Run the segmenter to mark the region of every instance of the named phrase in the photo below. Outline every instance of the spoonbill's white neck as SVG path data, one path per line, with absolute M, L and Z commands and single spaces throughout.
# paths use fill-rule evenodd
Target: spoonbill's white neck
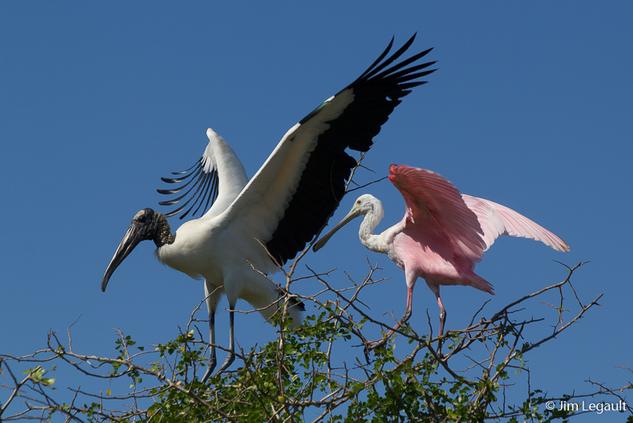
M 400 223 L 389 228 L 378 235 L 373 232 L 383 218 L 384 210 L 381 201 L 369 194 L 364 194 L 355 201 L 354 205 L 348 214 L 326 234 L 314 244 L 313 250 L 316 251 L 323 247 L 328 240 L 342 227 L 360 215 L 364 216 L 359 229 L 359 237 L 362 244 L 370 250 L 381 253 L 389 254 L 391 244 L 397 234 L 403 230 L 404 225 Z
M 363 207 L 362 212 L 364 216 L 363 220 L 360 225 L 359 232 L 359 236 L 361 243 L 369 249 L 376 252 L 383 253 L 388 253 L 388 245 L 382 234 L 378 235 L 373 233 L 376 228 L 383 218 L 384 214 L 384 210 L 381 201 L 374 197 L 372 197 L 368 207 Z

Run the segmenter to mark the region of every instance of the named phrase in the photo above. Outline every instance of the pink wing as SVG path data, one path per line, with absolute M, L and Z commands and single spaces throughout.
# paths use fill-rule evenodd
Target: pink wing
M 464 256 L 472 260 L 479 260 L 488 245 L 483 238 L 484 232 L 474 212 L 470 210 L 457 189 L 445 178 L 429 170 L 401 165 L 391 165 L 389 179 L 402 194 L 406 203 L 405 224 L 407 228 L 422 234 L 441 233 L 444 242 L 450 243 L 453 253 L 459 256 Z
M 489 248 L 499 236 L 507 234 L 511 236 L 528 238 L 542 242 L 557 251 L 567 252 L 571 249 L 568 244 L 556 235 L 528 218 L 509 208 L 491 201 L 485 199 L 463 194 L 462 197 L 467 206 L 476 214 L 483 231 L 483 238 L 486 244 L 485 251 Z

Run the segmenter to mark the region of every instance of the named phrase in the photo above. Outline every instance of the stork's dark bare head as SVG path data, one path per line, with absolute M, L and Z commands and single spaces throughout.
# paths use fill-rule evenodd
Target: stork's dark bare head
M 153 239 L 158 225 L 158 221 L 157 216 L 161 215 L 150 208 L 146 208 L 140 210 L 134 215 L 132 220 L 131 225 L 138 227 L 139 233 L 141 240 L 146 240 Z
M 169 224 L 164 216 L 150 208 L 140 209 L 133 217 L 132 221 L 122 240 L 116 250 L 105 272 L 101 285 L 102 291 L 105 291 L 110 278 L 116 269 L 141 241 L 148 240 L 153 240 L 157 247 L 167 244 L 173 243 L 174 237 L 170 232 Z

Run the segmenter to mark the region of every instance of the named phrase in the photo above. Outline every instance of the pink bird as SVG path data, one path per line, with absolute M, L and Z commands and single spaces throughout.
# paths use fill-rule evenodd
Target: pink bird
M 404 270 L 407 287 L 407 300 L 405 312 L 400 322 L 383 338 L 383 342 L 409 319 L 412 309 L 412 292 L 418 277 L 422 277 L 436 296 L 440 320 L 439 336 L 443 335 L 446 312 L 440 294 L 440 285 L 468 285 L 494 295 L 492 284 L 474 272 L 474 266 L 500 235 L 529 238 L 542 242 L 557 251 L 566 252 L 570 250 L 568 244 L 553 233 L 512 209 L 488 200 L 460 193 L 447 179 L 429 170 L 401 165 L 391 165 L 388 178 L 403 195 L 406 205 L 404 219 L 379 234 L 372 233 L 384 216 L 381 201 L 369 194 L 359 196 L 349 213 L 313 246 L 314 251 L 320 249 L 336 231 L 356 217 L 364 215 L 359 232 L 360 242 L 370 250 L 388 255 L 391 260 Z M 370 347 L 374 347 L 383 343 L 379 342 Z

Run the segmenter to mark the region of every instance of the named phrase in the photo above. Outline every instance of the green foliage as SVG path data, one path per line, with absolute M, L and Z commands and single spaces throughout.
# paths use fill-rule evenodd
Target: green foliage
M 114 343 L 114 356 L 108 357 L 80 354 L 51 334 L 46 348 L 26 357 L 0 356 L 0 379 L 4 368 L 9 376 L 8 400 L 0 411 L 0 419 L 12 401 L 22 400 L 28 411 L 16 411 L 13 415 L 47 420 L 63 417 L 68 420 L 181 422 L 210 421 L 262 422 L 266 421 L 399 422 L 543 421 L 566 421 L 578 413 L 546 405 L 588 398 L 593 400 L 621 398 L 614 394 L 631 391 L 631 384 L 614 390 L 595 383 L 597 389 L 582 394 L 575 393 L 553 397 L 530 383 L 527 356 L 532 349 L 552 340 L 585 314 L 598 300 L 583 305 L 577 297 L 579 308 L 575 314 L 563 316 L 564 307 L 556 307 L 556 322 L 545 325 L 547 333 L 536 336 L 528 331 L 533 325 L 543 323 L 543 319 L 534 317 L 534 308 L 522 315 L 526 300 L 535 299 L 547 292 L 557 293 L 559 299 L 548 303 L 564 304 L 563 287 L 568 285 L 573 268 L 565 280 L 517 300 L 489 317 L 474 318 L 466 328 L 449 332 L 440 340 L 428 334 L 418 335 L 413 326 L 405 326 L 376 349 L 368 350 L 368 335 L 378 327 L 384 331 L 390 326 L 369 316 L 358 306 L 360 293 L 371 284 L 371 276 L 347 290 L 353 294 L 348 298 L 315 275 L 326 287 L 327 298 L 321 300 L 317 295 L 302 298 L 312 302 L 312 313 L 298 329 L 288 330 L 284 312 L 273 320 L 278 329 L 277 336 L 266 344 L 237 352 L 237 361 L 230 370 L 214 375 L 202 384 L 199 379 L 207 366 L 208 346 L 196 324 L 204 324 L 192 316 L 186 328 L 170 341 L 147 348 L 139 345 L 131 336 L 119 333 Z M 55 379 L 48 375 L 60 361 L 103 387 L 97 392 L 76 391 L 71 400 L 55 401 Z M 25 370 L 23 381 L 16 377 L 9 364 L 13 365 L 35 363 Z
M 39 365 L 33 368 L 25 370 L 23 373 L 27 375 L 27 379 L 37 384 L 40 384 L 46 386 L 52 386 L 55 382 L 55 378 L 50 378 L 44 377 L 46 370 L 45 368 Z

